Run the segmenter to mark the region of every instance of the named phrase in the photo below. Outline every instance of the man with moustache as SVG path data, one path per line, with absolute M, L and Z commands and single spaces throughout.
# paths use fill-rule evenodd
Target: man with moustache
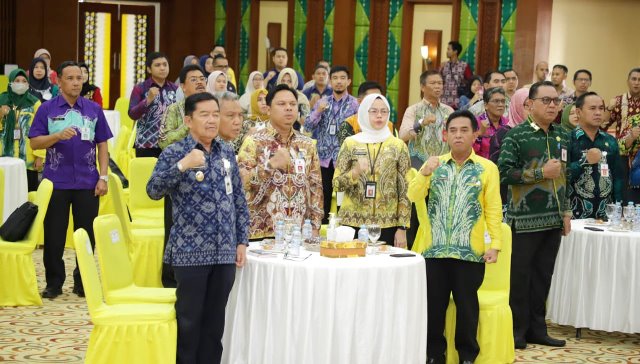
M 560 126 L 553 123 L 558 113 L 561 101 L 553 83 L 547 81 L 533 84 L 529 91 L 528 105 L 530 112 L 528 119 L 510 130 L 503 139 L 498 165 L 502 183 L 509 185 L 511 194 L 505 218 L 512 228 L 513 242 L 511 273 L 510 304 L 512 310 L 515 347 L 522 350 L 529 343 L 560 347 L 566 345 L 565 341 L 552 338 L 548 335 L 545 319 L 545 305 L 550 286 L 556 258 L 562 235 L 570 234 L 572 212 L 566 189 L 569 182 L 567 167 L 570 161 L 568 150 L 570 141 L 568 135 Z
M 306 131 L 311 131 L 313 139 L 317 139 L 317 147 L 322 175 L 322 181 L 324 197 L 324 223 L 328 222 L 328 216 L 331 206 L 333 187 L 332 183 L 335 164 L 340 147 L 338 135 L 341 126 L 347 118 L 357 113 L 359 106 L 358 100 L 347 92 L 351 82 L 350 73 L 346 66 L 336 66 L 331 69 L 329 76 L 333 92 L 331 96 L 320 99 L 314 106 L 304 125 Z

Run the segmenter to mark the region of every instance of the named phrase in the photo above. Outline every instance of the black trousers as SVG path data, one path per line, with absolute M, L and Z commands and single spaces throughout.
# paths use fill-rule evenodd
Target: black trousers
M 335 170 L 333 162 L 330 162 L 329 167 L 321 167 L 321 173 L 323 189 L 323 200 L 324 216 L 321 224 L 327 224 L 328 222 L 329 213 L 331 208 L 332 196 L 333 191 L 332 182 Z
M 165 234 L 164 238 L 163 255 L 166 250 L 167 245 L 170 234 L 171 228 L 173 224 L 172 215 L 172 202 L 169 195 L 165 195 L 164 200 L 164 230 Z M 171 264 L 163 263 L 161 276 L 163 287 L 168 288 L 176 288 L 177 285 Z
M 37 191 L 40 182 L 39 179 L 39 173 L 36 171 L 27 169 L 26 172 L 27 176 L 28 190 L 29 192 L 33 191 Z
M 407 237 L 407 250 L 411 250 L 416 238 L 419 226 L 419 222 L 415 205 L 416 204 L 412 203 L 411 207 L 410 226 L 406 233 Z
M 135 148 L 136 156 L 136 157 L 140 158 L 141 157 L 153 157 L 158 158 L 161 153 L 162 149 L 158 148 Z
M 71 205 L 74 224 L 74 231 L 80 228 L 86 229 L 92 245 L 95 246 L 93 230 L 93 221 L 98 214 L 99 204 L 99 198 L 94 195 L 94 190 L 62 190 L 54 189 L 50 201 L 44 223 L 44 248 L 43 257 L 47 288 L 61 289 L 66 278 L 63 256 L 69 219 L 69 210 Z M 82 282 L 77 263 L 73 273 L 74 287 L 82 287 Z
M 177 281 L 177 288 L 176 292 L 177 300 L 175 305 L 178 328 L 177 357 L 177 363 L 181 364 L 212 363 L 220 363 L 223 349 L 221 340 L 223 336 L 225 321 L 225 311 L 229 294 L 234 282 L 236 269 L 235 264 L 189 267 L 174 267 L 175 277 Z
M 484 278 L 485 264 L 454 259 L 442 259 L 426 258 L 426 265 L 428 314 L 427 354 L 429 358 L 442 358 L 446 351 L 447 344 L 444 334 L 447 309 L 451 292 L 456 306 L 456 318 L 455 347 L 458 352 L 460 361 L 468 360 L 474 361 L 480 350 L 477 340 L 477 334 L 479 311 L 479 306 L 477 292 Z
M 545 320 L 546 307 L 545 306 L 551 283 L 555 262 L 561 239 L 561 229 L 555 229 L 530 233 L 519 233 L 513 228 L 512 236 L 513 246 L 511 260 L 510 306 L 513 314 L 514 334 L 515 341 L 524 341 L 528 337 L 540 338 L 547 335 L 547 328 Z

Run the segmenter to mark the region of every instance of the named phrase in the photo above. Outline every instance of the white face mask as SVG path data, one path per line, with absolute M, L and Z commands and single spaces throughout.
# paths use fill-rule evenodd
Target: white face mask
M 17 94 L 20 95 L 22 95 L 26 93 L 29 88 L 29 84 L 27 83 L 22 83 L 12 82 L 10 85 L 12 91 Z

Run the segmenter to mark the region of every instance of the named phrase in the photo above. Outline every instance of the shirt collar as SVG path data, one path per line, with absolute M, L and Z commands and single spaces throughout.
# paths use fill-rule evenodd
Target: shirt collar
M 477 156 L 472 147 L 471 153 L 467 159 L 462 163 L 462 167 L 468 163 L 475 163 L 479 162 L 477 160 L 478 156 Z M 448 164 L 452 162 L 455 163 L 457 162 L 453 159 L 451 151 L 448 153 L 442 156 L 444 162 Z
M 189 132 L 185 138 L 185 146 L 186 146 L 188 150 L 192 150 L 196 148 L 198 146 L 202 147 L 201 148 L 197 148 L 203 150 L 206 154 L 206 149 L 198 142 L 194 139 L 190 132 Z M 223 140 L 218 136 L 212 141 L 211 146 L 211 150 L 212 150 L 218 146 Z
M 430 108 L 434 109 L 438 109 L 441 105 L 440 101 L 438 100 L 436 104 L 434 105 L 430 102 L 423 98 L 422 100 L 423 104 Z
M 588 136 L 584 130 L 578 125 L 575 129 L 576 131 L 576 137 L 577 139 L 583 136 L 589 137 Z M 600 136 L 604 136 L 606 135 L 602 130 L 598 129 L 596 134 L 594 140 L 596 139 Z
M 276 129 L 269 123 L 266 127 L 269 134 L 277 140 L 279 140 L 278 136 L 280 135 Z M 295 131 L 292 127 L 290 133 L 286 139 L 288 141 L 292 139 L 295 135 Z
M 149 89 L 151 87 L 155 86 L 159 88 L 160 90 L 168 86 L 169 81 L 167 80 L 166 79 L 163 86 L 158 85 L 153 79 L 154 78 L 148 77 L 144 82 L 145 89 Z
M 59 107 L 70 106 L 66 100 L 62 95 L 58 95 L 57 98 L 58 99 L 56 105 Z M 74 108 L 78 108 L 76 109 L 82 110 L 84 105 L 84 97 L 78 97 L 73 107 Z
M 536 124 L 531 115 L 530 114 L 527 120 L 527 124 L 535 131 L 542 130 L 541 127 Z M 554 130 L 555 128 L 555 126 L 553 122 L 552 122 L 549 127 L 548 131 L 550 132 Z

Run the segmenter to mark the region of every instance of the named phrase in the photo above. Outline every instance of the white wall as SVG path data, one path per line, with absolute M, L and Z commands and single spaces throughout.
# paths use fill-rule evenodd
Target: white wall
M 260 1 L 259 33 L 258 56 L 258 60 L 257 65 L 259 70 L 263 72 L 266 71 L 266 56 L 265 39 L 267 35 L 267 23 L 281 23 L 281 46 L 287 48 L 288 1 Z M 289 61 L 292 62 L 291 58 Z
M 441 64 L 447 60 L 446 53 L 448 43 L 451 39 L 452 5 L 415 5 L 414 11 L 411 55 L 410 78 L 409 105 L 416 103 L 420 100 L 420 90 L 419 77 L 422 72 L 423 60 L 421 57 L 420 48 L 423 44 L 425 30 L 442 30 L 442 44 L 440 52 Z
M 638 27 L 640 16 L 640 1 L 634 0 L 554 0 L 553 2 L 549 59 L 550 69 L 554 64 L 561 63 L 570 68 L 566 83 L 573 88 L 573 73 L 578 69 L 585 68 L 590 70 L 593 74 L 592 90 L 598 92 L 607 100 L 627 90 L 626 81 L 628 72 L 631 68 L 640 66 L 640 41 L 638 37 Z

